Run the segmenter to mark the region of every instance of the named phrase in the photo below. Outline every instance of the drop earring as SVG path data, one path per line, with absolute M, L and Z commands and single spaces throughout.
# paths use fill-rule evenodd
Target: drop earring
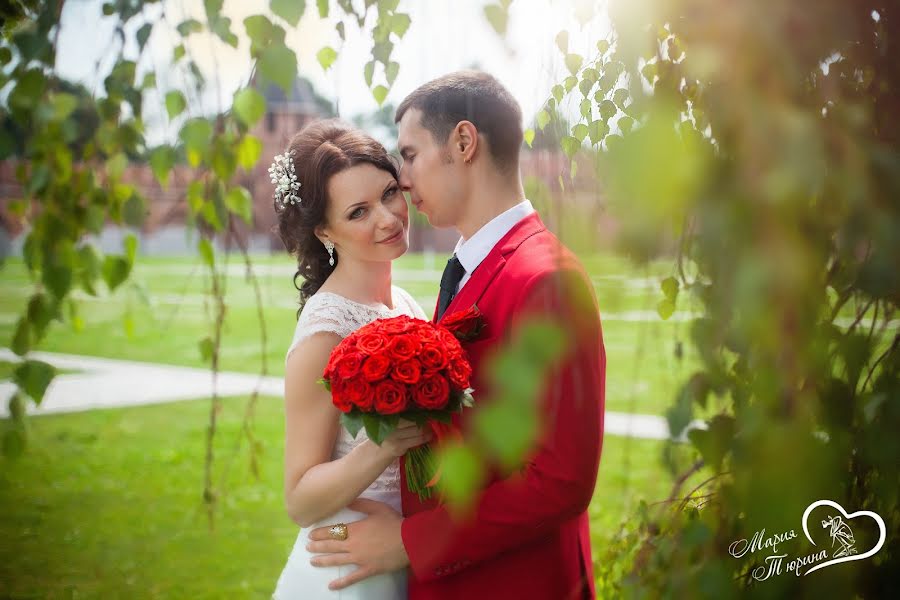
M 333 242 L 329 240 L 325 240 L 327 241 L 323 242 L 326 249 L 329 255 L 329 263 L 332 268 L 335 264 L 334 253 L 335 246 Z

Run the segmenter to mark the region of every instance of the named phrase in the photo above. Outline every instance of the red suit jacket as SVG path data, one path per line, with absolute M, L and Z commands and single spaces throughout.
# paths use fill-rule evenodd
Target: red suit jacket
M 602 442 L 605 375 L 605 357 L 598 308 L 591 283 L 577 259 L 545 227 L 536 213 L 521 220 L 498 242 L 451 303 L 445 315 L 477 305 L 485 317 L 486 329 L 478 339 L 463 344 L 472 363 L 475 412 L 490 394 L 484 359 L 507 342 L 518 324 L 533 316 L 548 318 L 564 328 L 569 343 L 562 361 L 549 373 L 538 399 L 542 418 L 539 442 L 521 472 L 505 479 L 494 477 L 483 489 L 468 520 L 455 520 L 434 500 L 424 503 L 407 490 L 403 467 L 400 471 L 403 509 L 402 539 L 410 560 L 409 599 L 414 600 L 505 598 L 536 599 L 594 598 L 594 587 L 587 508 L 595 487 Z M 456 420 L 465 433 L 468 412 Z

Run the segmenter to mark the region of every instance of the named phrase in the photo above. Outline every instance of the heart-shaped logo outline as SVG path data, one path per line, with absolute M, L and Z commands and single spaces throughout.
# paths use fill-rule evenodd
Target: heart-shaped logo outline
M 816 508 L 823 505 L 835 508 L 841 512 L 847 520 L 860 516 L 868 516 L 874 519 L 880 528 L 880 539 L 873 549 L 865 553 L 857 555 L 847 556 L 831 560 L 812 567 L 804 573 L 804 576 L 824 567 L 843 562 L 861 560 L 869 557 L 875 554 L 883 545 L 886 539 L 886 527 L 884 521 L 877 513 L 870 511 L 858 511 L 851 514 L 847 513 L 842 506 L 837 503 L 830 500 L 819 500 L 809 505 L 805 511 L 802 518 L 802 524 L 804 532 L 807 538 L 814 546 L 816 545 L 809 532 L 807 525 L 807 520 L 810 513 Z

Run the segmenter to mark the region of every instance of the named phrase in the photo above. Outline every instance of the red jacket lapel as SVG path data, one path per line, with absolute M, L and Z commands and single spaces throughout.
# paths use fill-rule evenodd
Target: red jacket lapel
M 535 212 L 519 221 L 492 249 L 488 255 L 476 269 L 469 280 L 454 298 L 442 317 L 457 311 L 466 309 L 477 303 L 487 288 L 506 263 L 505 257 L 514 251 L 525 239 L 546 229 L 537 212 Z

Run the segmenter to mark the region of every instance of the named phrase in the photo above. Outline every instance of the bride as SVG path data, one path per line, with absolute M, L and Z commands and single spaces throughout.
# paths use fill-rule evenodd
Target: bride
M 403 424 L 379 446 L 368 439 L 363 429 L 354 440 L 339 423 L 339 411 L 333 406 L 329 394 L 319 382 L 333 348 L 350 333 L 376 319 L 404 315 L 425 319 L 425 314 L 407 292 L 391 284 L 391 263 L 408 249 L 408 207 L 399 186 L 397 167 L 382 145 L 364 133 L 333 119 L 312 124 L 293 137 L 285 154 L 278 156 L 269 171 L 276 188 L 275 203 L 279 233 L 289 252 L 298 258 L 301 310 L 286 360 L 285 395 L 285 501 L 289 517 L 302 528 L 330 527 L 334 539 L 346 539 L 346 524 L 366 516 L 347 507 L 359 498 L 381 501 L 400 511 L 399 457 L 411 448 L 427 442 L 431 436 L 410 423 Z M 301 530 L 273 593 L 274 600 L 335 598 L 369 600 L 406 599 L 406 572 L 396 571 L 372 577 L 339 592 L 329 590 L 328 583 L 353 571 L 355 567 L 314 567 L 306 533 Z

